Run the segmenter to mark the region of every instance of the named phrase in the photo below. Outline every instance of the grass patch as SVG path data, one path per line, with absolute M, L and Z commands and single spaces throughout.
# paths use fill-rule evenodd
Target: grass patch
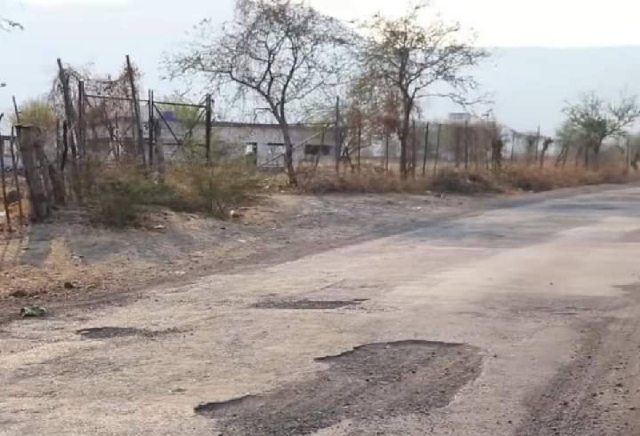
M 123 227 L 138 226 L 146 206 L 164 207 L 179 212 L 204 213 L 223 219 L 228 218 L 230 210 L 249 202 L 259 188 L 259 178 L 242 164 L 229 162 L 224 165 L 213 166 L 191 163 L 181 163 L 167 167 L 165 180 L 161 182 L 146 175 L 143 169 L 131 165 L 94 169 L 94 178 L 87 203 L 89 207 L 91 219 L 95 223 L 111 227 Z

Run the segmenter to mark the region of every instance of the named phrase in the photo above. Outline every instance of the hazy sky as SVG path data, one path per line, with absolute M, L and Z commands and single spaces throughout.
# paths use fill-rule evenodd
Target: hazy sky
M 156 89 L 156 95 L 170 92 L 173 85 L 161 81 L 158 66 L 162 53 L 177 46 L 191 26 L 203 18 L 210 17 L 221 22 L 231 16 L 232 0 L 0 0 L 1 15 L 21 22 L 25 27 L 25 31 L 0 34 L 0 50 L 2 61 L 0 80 L 7 83 L 7 88 L 0 88 L 0 108 L 7 109 L 13 93 L 20 100 L 46 92 L 56 69 L 56 57 L 73 64 L 92 64 L 97 72 L 116 72 L 128 53 L 143 68 L 145 85 Z M 535 1 L 497 0 L 433 0 L 432 5 L 447 19 L 458 20 L 478 31 L 479 44 L 486 46 L 509 46 L 570 47 L 640 45 L 640 32 L 636 31 L 640 4 L 630 0 L 608 0 L 605 6 L 602 2 L 573 0 L 539 0 Z M 406 3 L 401 0 L 310 0 L 324 12 L 346 19 L 363 18 L 379 10 L 390 15 L 402 11 Z M 506 89 L 493 89 L 499 107 L 501 99 L 514 97 Z M 497 113 L 508 122 L 516 122 L 513 113 Z

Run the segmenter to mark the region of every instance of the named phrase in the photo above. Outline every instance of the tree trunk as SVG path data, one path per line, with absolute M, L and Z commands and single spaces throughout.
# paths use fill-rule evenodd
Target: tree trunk
M 280 120 L 280 125 L 283 136 L 285 148 L 284 161 L 289 183 L 292 186 L 298 186 L 298 183 L 295 171 L 293 160 L 293 145 L 291 139 L 289 127 L 286 120 Z
M 411 127 L 411 111 L 412 107 L 410 102 L 405 102 L 404 104 L 402 126 L 399 136 L 401 150 L 400 151 L 400 172 L 401 180 L 406 180 L 408 175 L 408 168 L 407 168 L 409 140 Z

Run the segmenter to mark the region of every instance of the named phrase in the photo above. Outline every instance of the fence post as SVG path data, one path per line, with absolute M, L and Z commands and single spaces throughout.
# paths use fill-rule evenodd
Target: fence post
M 9 204 L 7 196 L 5 173 L 4 150 L 4 139 L 0 139 L 0 172 L 1 184 L 6 223 L 8 232 L 12 231 L 10 212 L 9 208 Z M 0 120 L 2 120 L 4 114 L 0 114 Z M 14 173 L 17 168 L 13 168 Z
M 205 135 L 206 157 L 207 163 L 211 163 L 211 150 L 212 118 L 212 101 L 211 94 L 207 94 L 205 102 Z
M 86 123 L 85 108 L 85 87 L 84 81 L 79 81 L 78 86 L 78 124 L 77 128 L 78 134 L 78 149 L 80 156 L 86 156 Z
M 426 175 L 426 166 L 428 155 L 428 150 L 429 130 L 430 125 L 427 121 L 425 132 L 425 136 L 424 141 L 425 142 L 424 147 L 423 165 L 422 172 L 422 176 L 425 177 Z
M 438 124 L 437 136 L 436 149 L 435 159 L 433 171 L 433 175 L 435 178 L 437 171 L 437 167 L 439 159 L 440 151 L 440 147 L 442 123 Z
M 143 131 L 141 119 L 140 110 L 135 82 L 135 79 L 132 67 L 131 66 L 130 59 L 129 55 L 126 55 L 127 76 L 128 76 L 130 86 L 132 95 L 134 115 L 136 125 L 138 150 L 138 154 L 141 156 L 143 165 L 147 166 L 145 154 L 144 145 Z
M 72 183 L 77 198 L 81 203 L 82 199 L 81 185 L 79 178 L 78 162 L 77 161 L 78 156 L 75 139 L 73 133 L 75 116 L 74 115 L 69 86 L 69 77 L 66 73 L 60 58 L 58 58 L 57 61 L 59 69 L 59 79 L 61 83 L 63 95 L 68 134 L 70 137 L 68 142 L 70 147 L 72 156 L 71 163 L 71 173 Z M 22 140 L 19 133 L 18 136 L 19 148 L 22 149 Z M 26 164 L 23 159 L 23 163 L 26 172 Z
M 17 125 L 17 132 L 19 144 L 29 195 L 29 199 L 31 206 L 30 211 L 31 219 L 36 222 L 41 221 L 48 217 L 50 212 L 50 205 L 47 196 L 47 191 L 44 182 L 45 175 L 41 173 L 41 169 L 38 165 L 38 161 L 36 149 L 39 138 L 36 137 L 36 127 Z
M 358 172 L 360 172 L 361 168 L 361 158 L 362 138 L 362 121 L 360 117 L 359 119 L 358 130 L 357 135 L 358 133 L 358 145 L 357 164 Z
M 13 175 L 16 192 L 19 199 L 18 205 L 19 217 L 19 225 L 22 225 L 24 221 L 24 214 L 22 204 L 22 198 L 17 171 L 17 162 L 15 150 L 15 133 L 13 125 L 11 128 L 10 149 L 13 171 Z
M 468 170 L 469 162 L 469 134 L 468 129 L 469 125 L 468 121 L 465 121 L 464 128 L 464 166 L 465 170 Z
M 413 128 L 412 137 L 412 149 L 411 170 L 412 178 L 414 181 L 416 177 L 417 157 L 417 141 L 418 143 L 417 134 L 417 127 L 415 119 L 412 122 L 412 130 Z
M 335 116 L 335 168 L 336 174 L 339 175 L 340 168 L 341 148 L 340 120 L 340 97 L 338 96 L 336 97 Z
M 148 90 L 148 132 L 148 148 L 149 146 L 148 155 L 148 160 L 149 168 L 153 169 L 154 163 L 154 157 L 153 153 L 154 145 L 154 137 L 155 127 L 153 110 L 154 100 L 154 95 L 152 90 Z

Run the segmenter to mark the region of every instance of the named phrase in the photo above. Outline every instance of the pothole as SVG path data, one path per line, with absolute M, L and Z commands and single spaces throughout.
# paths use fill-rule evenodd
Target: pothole
M 482 361 L 479 349 L 468 345 L 423 341 L 403 341 L 364 345 L 336 356 L 323 357 L 315 360 L 328 364 L 328 368 L 318 373 L 311 379 L 290 384 L 268 393 L 244 396 L 227 401 L 204 403 L 195 408 L 196 413 L 216 419 L 221 432 L 226 435 L 243 435 L 250 434 L 287 436 L 311 434 L 345 420 L 366 421 L 416 414 L 425 414 L 435 408 L 443 407 L 451 401 L 458 390 L 479 375 Z
M 98 327 L 96 328 L 89 328 L 76 331 L 76 333 L 87 339 L 107 339 L 123 337 L 138 336 L 147 336 L 147 337 L 155 335 L 155 333 L 149 330 L 134 328 L 112 327 Z
M 254 304 L 252 307 L 266 309 L 281 309 L 304 310 L 329 310 L 359 305 L 368 300 L 366 299 L 340 300 L 315 300 L 304 299 L 300 300 L 268 300 Z

